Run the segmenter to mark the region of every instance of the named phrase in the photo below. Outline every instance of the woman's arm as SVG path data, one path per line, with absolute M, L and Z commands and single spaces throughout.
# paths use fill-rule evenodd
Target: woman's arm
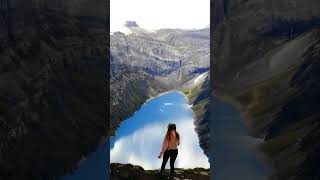
M 158 158 L 161 158 L 163 154 L 168 147 L 168 141 L 165 135 L 163 142 L 161 150 L 159 154 Z

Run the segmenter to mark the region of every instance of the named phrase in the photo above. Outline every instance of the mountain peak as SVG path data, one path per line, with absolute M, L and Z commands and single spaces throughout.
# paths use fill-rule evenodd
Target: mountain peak
M 139 25 L 135 22 L 137 21 L 126 21 L 125 23 L 125 27 L 131 28 L 132 27 L 139 27 Z
M 143 29 L 138 25 L 136 21 L 126 21 L 124 24 L 124 25 L 121 31 L 122 32 L 126 34 L 144 34 L 149 33 L 144 29 Z

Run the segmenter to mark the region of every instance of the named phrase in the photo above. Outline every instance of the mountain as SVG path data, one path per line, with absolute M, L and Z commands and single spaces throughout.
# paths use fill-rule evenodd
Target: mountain
M 92 1 L 73 1 L 69 0 L 63 1 L 32 1 L 13 0 L 1 2 L 1 14 L 5 15 L 0 20 L 0 162 L 0 180 L 18 180 L 30 179 L 34 180 L 47 179 L 55 179 L 71 171 L 84 156 L 93 151 L 107 134 L 108 124 L 105 118 L 105 99 L 100 97 L 107 97 L 107 89 L 105 83 L 105 78 L 107 43 L 105 36 L 105 20 L 98 14 L 91 14 L 79 9 L 76 5 L 91 4 Z M 53 6 L 55 2 L 60 2 L 60 9 Z
M 319 168 L 316 164 L 319 159 L 319 143 L 315 141 L 319 136 L 319 106 L 320 99 L 319 88 L 319 47 L 320 3 L 309 0 L 305 1 L 297 0 L 288 1 L 282 0 L 261 1 L 217 0 L 212 3 L 213 14 L 212 21 L 213 30 L 212 34 L 213 40 L 212 58 L 211 62 L 213 69 L 212 82 L 213 95 L 221 99 L 225 98 L 229 99 L 238 106 L 244 117 L 252 136 L 263 138 L 264 142 L 259 148 L 267 156 L 266 163 L 270 168 L 270 179 L 289 179 L 293 180 L 308 179 L 320 179 Z
M 136 22 L 130 21 L 125 24 L 127 33 L 119 32 L 115 32 L 111 34 L 110 48 L 111 52 L 111 95 L 111 102 L 110 135 L 113 136 L 120 122 L 132 115 L 146 100 L 155 96 L 162 92 L 177 89 L 185 92 L 189 89 L 196 85 L 192 82 L 199 76 L 208 71 L 210 66 L 209 61 L 209 29 L 192 30 L 172 29 L 162 29 L 151 32 L 140 28 Z M 195 124 L 202 119 L 202 115 L 196 120 Z M 208 149 L 202 146 L 207 154 Z M 200 95 L 195 92 L 194 96 Z M 209 90 L 209 85 L 205 87 Z M 205 76 L 209 76 L 207 72 Z
M 135 33 L 133 34 L 138 34 L 142 35 L 145 34 L 145 35 L 149 33 L 148 31 L 142 28 L 138 25 L 136 21 L 126 21 L 120 31 L 123 33 L 128 34 Z M 118 30 L 117 32 L 119 32 Z

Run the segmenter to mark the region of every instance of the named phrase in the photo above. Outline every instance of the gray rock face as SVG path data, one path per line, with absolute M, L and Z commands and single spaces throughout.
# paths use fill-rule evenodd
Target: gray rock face
M 125 26 L 130 28 L 131 27 L 139 27 L 137 23 L 135 22 L 137 21 L 126 21 Z
M 317 66 L 315 60 L 318 55 L 320 6 L 319 2 L 297 0 L 287 1 L 283 0 L 257 1 L 220 0 L 213 3 L 215 11 L 212 19 L 214 24 L 213 35 L 212 63 L 213 67 L 213 90 L 216 96 L 222 96 L 232 100 L 239 108 L 246 118 L 246 122 L 253 136 L 265 137 L 265 142 L 260 148 L 268 157 L 268 164 L 275 170 L 269 173 L 272 179 L 315 179 L 319 178 L 313 159 L 319 158 L 310 147 L 307 143 L 298 147 L 300 139 L 304 139 L 304 142 L 313 142 L 313 138 L 318 136 L 319 125 L 315 125 L 313 130 L 309 129 L 318 115 L 319 105 L 312 100 L 306 92 L 316 99 L 320 96 L 309 88 L 311 80 L 317 88 L 318 80 L 313 69 Z M 307 110 L 306 106 L 313 107 Z
M 160 72 L 161 70 L 165 71 L 172 70 L 172 71 L 177 70 L 173 68 L 181 67 L 186 73 L 197 70 L 197 68 L 209 68 L 209 29 L 198 30 L 194 31 L 176 30 L 159 30 L 155 32 L 149 32 L 140 28 L 140 31 L 136 31 L 138 26 L 130 27 L 126 26 L 129 28 L 129 33 L 125 34 L 120 32 L 113 33 L 111 36 L 111 51 L 112 55 L 111 59 L 111 63 L 115 65 L 119 64 L 137 67 L 144 67 L 159 75 L 164 75 L 172 73 L 170 72 Z

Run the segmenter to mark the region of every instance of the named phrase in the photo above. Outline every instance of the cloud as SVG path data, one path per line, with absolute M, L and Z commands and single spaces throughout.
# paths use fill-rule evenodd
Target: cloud
M 164 103 L 165 106 L 175 105 L 173 103 Z
M 193 120 L 194 119 L 189 119 L 191 120 L 176 122 L 178 128 L 179 126 L 179 132 L 181 136 L 181 144 L 179 148 L 179 157 L 177 161 L 177 167 L 187 168 L 191 168 L 200 167 L 209 168 L 208 158 L 205 156 L 203 151 L 199 146 L 199 142 L 198 137 L 194 129 Z
M 162 159 L 157 158 L 159 152 L 162 144 L 163 138 L 166 132 L 166 128 L 169 121 L 165 121 L 156 123 L 149 124 L 129 135 L 123 137 L 119 139 L 115 142 L 114 147 L 110 152 L 110 162 L 128 163 L 141 166 L 145 169 L 159 169 L 161 165 Z M 198 137 L 194 129 L 193 123 L 193 119 L 184 119 L 173 121 L 177 125 L 177 129 L 181 137 L 181 144 L 179 147 L 179 153 L 176 161 L 175 166 L 179 168 L 191 168 L 200 167 L 209 168 L 208 158 L 204 155 L 203 151 L 199 146 Z M 166 166 L 169 167 L 169 162 Z

